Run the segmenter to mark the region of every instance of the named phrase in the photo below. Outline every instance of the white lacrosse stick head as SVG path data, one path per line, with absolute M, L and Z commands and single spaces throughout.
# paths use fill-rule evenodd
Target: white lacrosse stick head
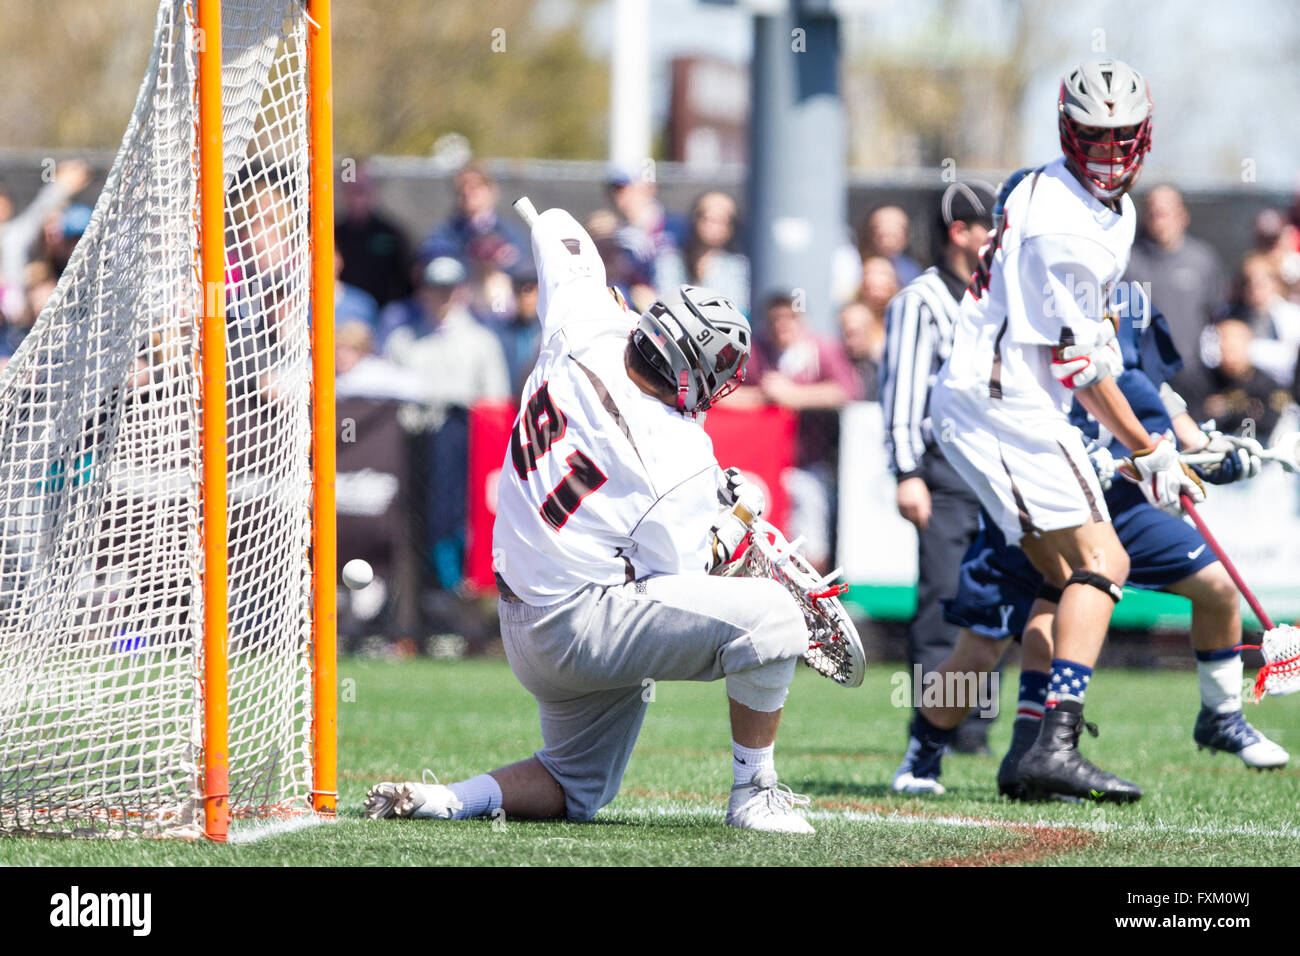
M 1270 455 L 1280 461 L 1286 470 L 1294 472 L 1300 471 L 1300 431 L 1282 437 L 1269 449 Z
M 837 596 L 845 588 L 831 585 L 839 571 L 823 576 L 816 571 L 799 550 L 802 538 L 789 542 L 778 528 L 759 518 L 753 523 L 748 546 L 744 553 L 745 572 L 748 576 L 770 578 L 785 586 L 792 594 L 802 610 L 809 633 L 809 650 L 802 656 L 805 663 L 822 675 L 847 688 L 861 686 L 865 671 L 865 653 L 855 626 Z
M 1254 689 L 1256 701 L 1266 695 L 1283 696 L 1300 691 L 1300 628 L 1284 623 L 1265 632 L 1260 645 L 1265 661 L 1257 676 Z

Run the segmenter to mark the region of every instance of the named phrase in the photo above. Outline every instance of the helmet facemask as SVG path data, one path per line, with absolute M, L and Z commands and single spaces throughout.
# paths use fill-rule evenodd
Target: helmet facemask
M 1097 198 L 1107 200 L 1123 195 L 1135 182 L 1145 156 L 1151 145 L 1151 117 L 1146 118 L 1141 124 L 1113 128 L 1084 126 L 1071 120 L 1062 108 L 1059 125 L 1063 151 L 1087 181 L 1083 184 Z

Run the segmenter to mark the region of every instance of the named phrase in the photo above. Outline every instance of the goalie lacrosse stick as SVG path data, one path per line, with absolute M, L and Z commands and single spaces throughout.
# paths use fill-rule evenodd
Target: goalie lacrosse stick
M 1281 696 L 1300 691 L 1300 629 L 1290 625 L 1275 625 L 1214 537 L 1197 511 L 1189 495 L 1184 492 L 1179 497 L 1185 512 L 1189 515 L 1213 552 L 1222 564 L 1265 630 L 1260 645 L 1241 645 L 1242 649 L 1259 649 L 1265 658 L 1265 663 L 1257 675 L 1254 692 L 1256 702 L 1267 694 Z
M 534 205 L 526 195 L 518 199 L 513 203 L 513 207 L 523 222 L 531 229 L 538 217 L 538 213 Z
M 771 578 L 789 589 L 802 610 L 809 632 L 809 649 L 802 657 L 805 663 L 820 674 L 847 688 L 861 686 L 865 672 L 865 653 L 855 626 L 839 599 L 849 589 L 846 583 L 832 584 L 841 572 L 841 568 L 825 576 L 819 575 L 798 549 L 801 538 L 791 543 L 776 527 L 761 519 L 755 519 L 724 574 Z

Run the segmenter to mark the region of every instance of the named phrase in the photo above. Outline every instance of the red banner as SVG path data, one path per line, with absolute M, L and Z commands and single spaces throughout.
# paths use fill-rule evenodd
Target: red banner
M 781 408 L 730 410 L 721 407 L 708 413 L 704 426 L 713 441 L 715 457 L 723 467 L 738 467 L 765 491 L 768 503 L 767 520 L 783 528 L 789 506 L 780 478 L 785 469 L 794 466 L 797 414 Z M 492 560 L 492 531 L 495 518 L 497 485 L 516 412 L 508 403 L 479 403 L 469 413 L 469 435 L 468 524 L 466 542 L 465 577 L 469 585 L 485 591 L 494 587 Z

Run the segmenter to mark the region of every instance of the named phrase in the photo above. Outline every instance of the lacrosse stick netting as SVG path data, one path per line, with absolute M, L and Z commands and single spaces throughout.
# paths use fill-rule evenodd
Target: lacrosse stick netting
M 849 688 L 860 686 L 865 675 L 865 654 L 856 628 L 838 597 L 849 589 L 846 583 L 833 584 L 838 571 L 822 577 L 798 551 L 798 542 L 790 543 L 776 527 L 761 519 L 755 521 L 743 544 L 744 550 L 735 563 L 740 566 L 733 572 L 752 577 L 767 577 L 779 582 L 791 592 L 802 610 L 809 632 L 809 647 L 803 658 L 806 664 L 823 676 Z

